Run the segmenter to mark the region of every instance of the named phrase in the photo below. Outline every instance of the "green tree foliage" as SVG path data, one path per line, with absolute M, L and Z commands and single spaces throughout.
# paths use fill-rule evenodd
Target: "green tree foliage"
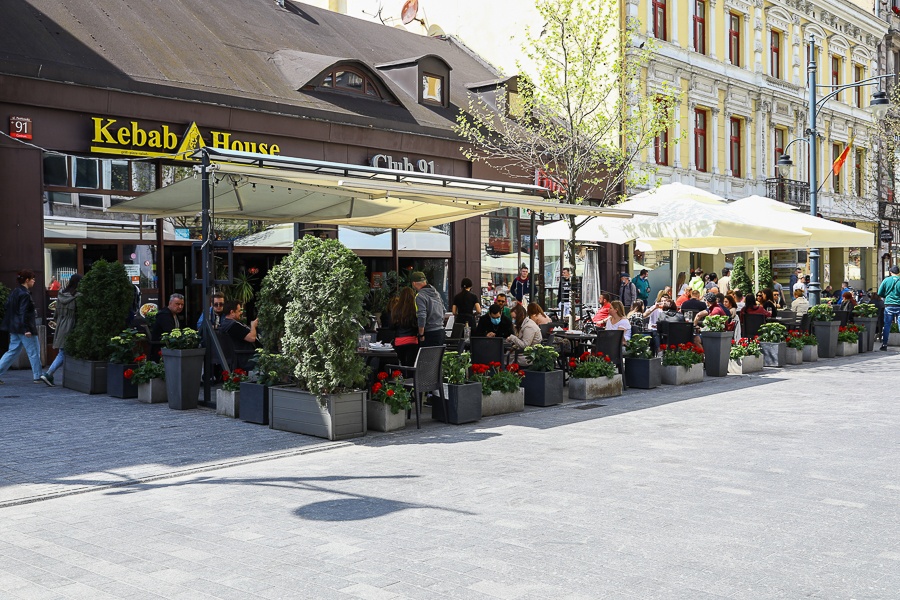
M 529 30 L 522 51 L 536 71 L 508 86 L 501 86 L 493 93 L 470 95 L 468 106 L 458 114 L 456 132 L 469 144 L 460 149 L 470 160 L 480 160 L 513 174 L 543 172 L 558 189 L 558 200 L 578 205 L 590 199 L 613 205 L 621 199 L 621 190 L 648 182 L 650 171 L 639 164 L 641 155 L 673 121 L 673 109 L 682 96 L 679 90 L 665 84 L 650 94 L 643 87 L 644 72 L 656 46 L 652 38 L 639 46 L 632 41 L 639 24 L 630 18 L 624 31 L 620 29 L 620 6 L 614 0 L 537 0 L 536 5 L 544 28 L 538 33 Z M 569 216 L 571 235 L 568 245 L 571 273 L 575 275 L 575 242 L 577 230 L 587 222 Z
M 6 286 L 2 283 L 0 283 L 0 320 L 2 320 L 5 315 L 6 308 L 6 304 L 11 290 Z
M 277 332 L 277 315 L 282 315 L 283 321 L 281 342 L 282 352 L 294 365 L 294 375 L 299 385 L 319 397 L 364 385 L 364 367 L 362 359 L 356 353 L 358 334 L 365 319 L 362 302 L 369 290 L 364 266 L 358 256 L 338 241 L 306 236 L 296 242 L 291 254 L 269 272 L 264 281 L 260 304 L 260 318 L 267 328 L 263 338 L 270 337 L 269 326 Z
M 124 327 L 134 296 L 134 288 L 122 263 L 97 260 L 81 281 L 78 288 L 79 294 L 76 303 L 76 324 L 66 339 L 65 348 L 66 354 L 84 360 L 101 361 L 108 360 L 110 353 L 109 340 L 120 333 Z
M 746 295 L 754 293 L 752 283 L 746 272 L 745 262 L 742 257 L 735 257 L 733 265 L 733 269 L 731 274 L 730 285 L 731 289 L 739 289 Z
M 773 276 L 770 259 L 766 256 L 760 256 L 759 261 L 759 289 L 771 289 L 773 285 Z
M 259 328 L 261 332 L 261 342 L 266 352 L 278 354 L 282 352 L 282 341 L 285 330 L 284 324 L 287 307 L 293 297 L 291 287 L 292 272 L 296 269 L 299 257 L 296 253 L 296 243 L 295 250 L 283 258 L 271 269 L 263 279 L 259 295 L 258 310 Z

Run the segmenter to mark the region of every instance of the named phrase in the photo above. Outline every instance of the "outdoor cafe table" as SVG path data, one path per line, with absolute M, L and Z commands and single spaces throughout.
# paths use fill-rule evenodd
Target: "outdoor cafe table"
M 563 359 L 563 370 L 568 378 L 570 371 L 568 359 L 571 357 L 580 356 L 585 350 L 588 344 L 596 338 L 596 335 L 577 332 L 566 331 L 564 332 L 551 332 L 552 336 L 561 339 L 566 340 L 570 342 L 571 350 L 567 352 L 561 352 Z
M 382 371 L 387 364 L 397 364 L 398 358 L 396 351 L 392 347 L 388 346 L 386 350 L 358 349 L 357 353 L 364 361 L 366 366 L 371 368 L 370 374 L 368 378 L 370 384 L 374 382 L 374 379 L 378 372 Z

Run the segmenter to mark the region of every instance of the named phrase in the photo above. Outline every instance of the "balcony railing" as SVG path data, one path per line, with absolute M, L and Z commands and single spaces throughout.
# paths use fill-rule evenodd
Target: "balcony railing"
M 798 207 L 802 211 L 809 212 L 810 207 L 809 202 L 809 186 L 807 182 L 799 181 L 777 177 L 775 178 L 770 178 L 766 180 L 766 193 L 767 197 Z

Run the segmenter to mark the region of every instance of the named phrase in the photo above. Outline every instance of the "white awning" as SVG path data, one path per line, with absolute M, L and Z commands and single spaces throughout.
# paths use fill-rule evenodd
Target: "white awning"
M 609 207 L 564 204 L 547 199 L 548 190 L 537 186 L 438 175 L 207 148 L 212 168 L 211 181 L 211 206 L 215 217 L 240 219 L 422 230 L 435 226 L 506 208 L 522 208 L 547 213 L 627 218 L 636 213 Z M 156 217 L 192 216 L 201 212 L 201 181 L 198 175 L 107 209 L 111 212 L 137 213 Z

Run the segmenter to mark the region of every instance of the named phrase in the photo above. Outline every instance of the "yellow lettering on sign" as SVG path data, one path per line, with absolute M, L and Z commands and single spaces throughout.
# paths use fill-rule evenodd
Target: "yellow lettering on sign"
M 180 145 L 176 154 L 181 155 L 188 155 L 200 148 L 205 147 L 200 131 L 195 122 L 189 126 L 189 127 L 183 137 Z
M 109 127 L 116 122 L 114 119 L 106 119 L 98 117 L 93 117 L 94 125 L 94 135 L 92 141 L 99 143 L 107 143 L 112 144 L 116 142 L 115 140 L 109 131 Z

